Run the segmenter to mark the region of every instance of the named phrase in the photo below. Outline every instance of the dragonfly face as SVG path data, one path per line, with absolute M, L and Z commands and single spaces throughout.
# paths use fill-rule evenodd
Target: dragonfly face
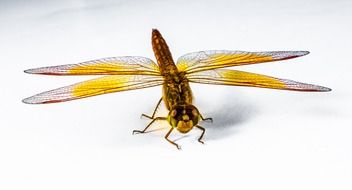
M 177 106 L 169 112 L 167 119 L 167 120 L 172 127 L 177 129 L 178 131 L 182 133 L 186 133 L 190 131 L 196 124 L 197 126 L 200 116 L 198 109 L 195 106 L 191 105 L 180 105 L 182 106 Z

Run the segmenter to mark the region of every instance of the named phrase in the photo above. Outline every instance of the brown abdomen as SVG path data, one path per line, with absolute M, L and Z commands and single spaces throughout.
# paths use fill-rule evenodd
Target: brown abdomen
M 152 32 L 152 45 L 154 53 L 162 75 L 169 74 L 177 74 L 177 69 L 175 65 L 170 51 L 168 46 L 160 33 L 157 29 L 153 29 Z

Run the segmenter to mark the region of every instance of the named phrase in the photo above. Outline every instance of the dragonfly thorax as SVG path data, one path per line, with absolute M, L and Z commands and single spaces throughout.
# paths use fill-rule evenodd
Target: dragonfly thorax
M 198 109 L 195 106 L 191 105 L 178 105 L 171 109 L 168 115 L 167 119 L 169 123 L 172 127 L 177 129 L 178 131 L 182 133 L 186 133 L 190 131 L 196 124 L 197 126 L 200 116 Z

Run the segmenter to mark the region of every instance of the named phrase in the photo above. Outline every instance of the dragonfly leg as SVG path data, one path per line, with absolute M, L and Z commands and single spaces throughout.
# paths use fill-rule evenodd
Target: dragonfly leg
M 153 116 L 145 115 L 147 114 L 142 114 L 141 117 L 145 117 L 150 119 L 154 119 L 154 117 L 160 104 L 161 104 L 162 99 L 161 97 L 157 104 L 152 115 Z
M 136 133 L 145 133 L 146 130 L 157 120 L 166 120 L 166 117 L 158 117 L 154 118 L 143 130 L 133 130 L 132 134 L 134 135 Z
M 169 139 L 168 138 L 171 133 L 172 132 L 174 128 L 172 126 L 171 128 L 165 136 L 165 139 L 169 142 L 174 145 L 180 150 L 181 148 L 178 144 L 174 142 Z
M 198 125 L 194 126 L 198 128 L 201 130 L 202 130 L 201 136 L 198 138 L 198 142 L 202 143 L 203 145 L 204 143 L 202 140 L 203 136 L 205 132 L 205 128 L 202 127 Z
M 200 113 L 200 119 L 201 117 L 202 121 L 210 121 L 212 124 L 213 120 L 212 118 L 204 118 Z

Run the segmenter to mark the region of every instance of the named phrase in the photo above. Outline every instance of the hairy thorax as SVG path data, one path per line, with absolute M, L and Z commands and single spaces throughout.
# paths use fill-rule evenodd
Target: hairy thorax
M 172 74 L 165 76 L 165 82 L 163 87 L 164 101 L 166 104 L 167 109 L 169 110 L 173 109 L 176 105 L 188 105 L 192 104 L 192 93 L 189 84 L 188 80 L 184 75 L 184 73 L 174 73 L 176 74 Z

